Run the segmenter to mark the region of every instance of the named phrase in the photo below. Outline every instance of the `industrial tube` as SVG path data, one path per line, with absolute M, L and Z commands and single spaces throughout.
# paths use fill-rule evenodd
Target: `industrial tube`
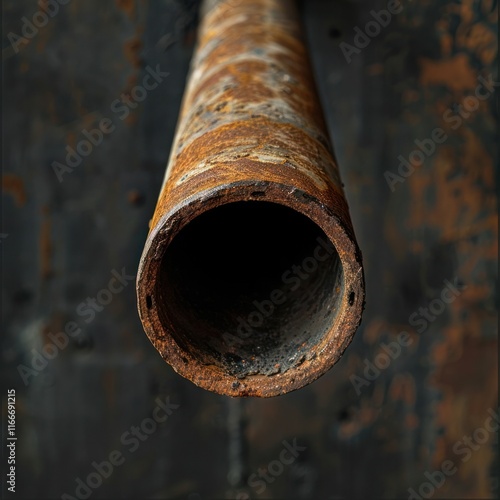
M 165 176 L 138 271 L 137 284 L 139 314 L 146 333 L 165 361 L 178 373 L 203 388 L 225 395 L 269 397 L 284 394 L 309 384 L 330 369 L 349 344 L 361 320 L 364 298 L 364 280 L 361 260 L 339 174 L 316 91 L 295 5 L 291 0 L 207 0 L 203 5 L 197 44 Z

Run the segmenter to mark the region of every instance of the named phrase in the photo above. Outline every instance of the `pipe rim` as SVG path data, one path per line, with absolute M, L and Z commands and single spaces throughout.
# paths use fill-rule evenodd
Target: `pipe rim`
M 364 279 L 360 251 L 352 235 L 352 228 L 348 227 L 315 197 L 293 186 L 269 181 L 242 181 L 223 185 L 195 194 L 172 208 L 157 222 L 148 236 L 140 262 L 137 278 L 138 311 L 147 336 L 166 362 L 178 373 L 200 387 L 224 395 L 236 397 L 247 396 L 270 397 L 287 393 L 302 388 L 326 373 L 340 358 L 352 339 L 361 321 L 361 315 L 364 304 Z M 338 311 L 330 328 L 323 336 L 317 347 L 315 357 L 289 369 L 285 372 L 272 375 L 250 375 L 242 379 L 223 371 L 218 367 L 203 364 L 188 352 L 180 348 L 172 334 L 166 330 L 153 300 L 163 256 L 176 235 L 191 221 L 203 213 L 220 206 L 239 201 L 267 201 L 285 206 L 307 217 L 319 227 L 333 244 L 339 257 L 343 273 L 342 280 L 342 295 L 339 299 Z

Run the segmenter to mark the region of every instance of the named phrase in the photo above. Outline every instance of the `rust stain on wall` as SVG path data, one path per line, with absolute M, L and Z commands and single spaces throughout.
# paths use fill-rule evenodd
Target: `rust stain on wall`
M 102 386 L 106 394 L 106 398 L 105 398 L 107 405 L 108 410 L 111 412 L 115 404 L 116 400 L 115 395 L 116 397 L 116 373 L 113 369 L 109 369 L 103 373 L 102 378 Z
M 409 207 L 406 223 L 410 236 L 408 244 L 422 260 L 427 259 L 423 252 L 431 245 L 448 248 L 453 275 L 466 286 L 453 303 L 447 305 L 441 328 L 432 327 L 436 339 L 430 346 L 431 371 L 429 382 L 439 395 L 434 405 L 435 449 L 421 449 L 421 461 L 431 460 L 433 470 L 439 470 L 444 460 L 452 460 L 457 467 L 456 475 L 447 480 L 435 495 L 440 497 L 473 496 L 488 498 L 491 493 L 490 470 L 494 459 L 493 436 L 477 450 L 473 450 L 469 460 L 464 461 L 454 448 L 460 440 L 485 424 L 489 409 L 497 406 L 498 374 L 496 309 L 494 283 L 491 273 L 497 268 L 498 246 L 498 220 L 495 190 L 495 158 L 485 145 L 496 121 L 490 110 L 493 97 L 478 102 L 473 112 L 462 116 L 460 108 L 480 83 L 476 67 L 483 67 L 482 73 L 487 76 L 497 55 L 497 35 L 495 29 L 498 10 L 495 2 L 467 0 L 444 6 L 441 17 L 435 24 L 441 54 L 435 59 L 421 58 L 419 84 L 415 96 L 406 92 L 404 102 L 422 102 L 423 113 L 417 114 L 420 120 L 435 123 L 445 131 L 448 139 L 442 144 L 435 144 L 436 150 L 408 177 Z M 388 239 L 396 249 L 401 234 L 401 229 L 389 231 Z
M 456 4 L 447 5 L 445 11 L 447 15 L 436 24 L 441 34 L 442 56 L 450 56 L 452 48 L 462 51 L 466 51 L 475 56 L 486 66 L 493 63 L 498 51 L 497 35 L 493 28 L 498 22 L 498 7 L 490 0 L 478 2 L 469 0 Z M 454 14 L 459 16 L 460 22 L 456 28 L 451 25 Z M 491 23 L 491 27 L 485 23 Z
M 380 408 L 371 401 L 364 400 L 360 402 L 360 406 L 354 414 L 351 419 L 340 425 L 339 436 L 343 439 L 350 439 L 360 434 L 363 430 L 372 426 L 379 416 L 380 412 Z
M 17 206 L 20 207 L 24 206 L 26 202 L 26 194 L 24 186 L 24 181 L 18 176 L 14 174 L 3 174 L 1 182 L 2 192 L 3 192 L 12 196 Z
M 461 490 L 463 495 L 469 493 L 488 499 L 491 489 L 489 478 L 489 471 L 494 455 L 492 447 L 495 435 L 491 434 L 487 442 L 470 448 L 470 455 L 464 452 L 465 445 L 456 444 L 460 442 L 464 443 L 464 436 L 472 436 L 476 429 L 483 427 L 489 415 L 488 409 L 495 409 L 497 405 L 497 375 L 498 371 L 497 354 L 498 345 L 496 339 L 487 340 L 478 338 L 476 333 L 457 322 L 446 329 L 444 341 L 436 346 L 434 354 L 436 363 L 439 367 L 434 376 L 434 383 L 443 390 L 443 398 L 436 408 L 436 422 L 443 430 L 443 435 L 438 438 L 436 452 L 432 460 L 437 470 L 444 460 L 452 460 L 458 468 L 457 473 L 460 477 L 460 484 L 469 488 Z M 460 352 L 449 353 L 448 337 L 463 336 Z M 455 492 L 452 483 L 443 487 L 442 495 Z
M 390 385 L 389 392 L 389 397 L 394 401 L 402 401 L 414 409 L 416 402 L 416 387 L 414 377 L 409 373 L 400 373 L 395 375 Z
M 477 80 L 475 71 L 471 68 L 468 54 L 460 53 L 448 59 L 435 60 L 427 58 L 422 58 L 419 60 L 421 68 L 420 83 L 423 86 L 442 85 L 456 91 L 470 89 L 474 89 L 477 85 Z
M 459 42 L 472 53 L 474 53 L 481 61 L 484 66 L 489 65 L 493 63 L 498 52 L 497 45 L 497 38 L 493 31 L 489 27 L 482 23 L 476 23 L 469 28 L 459 39 Z
M 136 7 L 135 0 L 115 0 L 118 8 L 119 9 L 126 13 L 126 14 L 130 19 L 134 19 L 136 14 Z
M 427 225 L 442 230 L 441 240 L 459 242 L 465 238 L 480 234 L 486 230 L 497 232 L 496 202 L 494 197 L 493 172 L 492 158 L 485 152 L 479 140 L 470 131 L 462 131 L 468 138 L 468 142 L 463 144 L 460 152 L 449 146 L 444 145 L 437 151 L 433 169 L 419 169 L 408 180 L 411 198 L 415 205 L 409 219 L 410 227 L 417 229 Z M 436 189 L 436 194 L 432 203 L 425 203 L 425 193 L 431 189 Z M 483 168 L 477 169 L 478 158 Z
M 45 280 L 51 277 L 52 273 L 52 256 L 53 248 L 51 238 L 51 221 L 48 207 L 43 207 L 42 212 L 42 219 L 40 229 L 39 243 L 40 253 L 40 272 L 42 280 Z
M 448 481 L 440 491 L 440 495 L 478 494 L 478 483 L 481 488 L 481 496 L 487 497 L 491 489 L 489 482 L 489 471 L 493 458 L 491 441 L 484 445 L 465 463 L 454 450 L 457 441 L 463 438 L 465 429 L 470 429 L 469 435 L 487 419 L 488 400 L 493 408 L 497 390 L 497 342 L 488 338 L 495 330 L 495 313 L 484 309 L 494 293 L 493 284 L 486 273 L 496 265 L 498 249 L 498 220 L 494 190 L 494 169 L 492 157 L 486 150 L 479 137 L 466 123 L 454 135 L 464 138 L 460 145 L 443 144 L 438 148 L 434 158 L 430 159 L 432 167 L 419 169 L 408 179 L 412 208 L 408 222 L 418 235 L 425 228 L 437 234 L 439 243 L 453 245 L 457 262 L 455 274 L 467 287 L 447 308 L 450 319 L 432 348 L 431 357 L 434 368 L 430 381 L 439 391 L 441 398 L 435 409 L 436 426 L 443 429 L 443 434 L 438 438 L 432 462 L 437 471 L 444 460 L 450 459 L 456 463 L 460 480 Z M 464 72 L 464 82 L 454 85 L 453 90 L 463 89 L 471 84 L 470 75 Z M 426 194 L 435 191 L 431 199 Z M 459 492 L 453 484 L 460 484 Z
M 141 39 L 137 36 L 128 40 L 124 44 L 124 53 L 127 60 L 135 67 L 140 68 L 141 66 L 141 51 L 143 47 L 143 43 Z

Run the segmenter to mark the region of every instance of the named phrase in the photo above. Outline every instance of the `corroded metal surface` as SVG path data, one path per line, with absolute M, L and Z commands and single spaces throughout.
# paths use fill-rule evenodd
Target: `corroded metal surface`
M 167 171 L 139 268 L 137 283 L 139 313 L 146 332 L 160 354 L 176 371 L 203 388 L 233 396 L 274 396 L 298 389 L 322 375 L 339 359 L 359 324 L 365 299 L 362 265 L 338 171 L 318 101 L 294 3 L 287 0 L 230 0 L 205 3 L 204 16 Z M 239 228 L 239 235 L 228 239 L 224 248 L 240 240 L 239 253 L 218 264 L 240 270 L 251 264 L 254 249 L 260 262 L 250 279 L 269 263 L 265 255 L 283 243 L 279 241 L 269 242 L 274 232 L 270 219 L 278 228 L 289 227 L 282 240 L 301 228 L 296 241 L 288 240 L 287 246 L 301 249 L 288 258 L 272 258 L 276 277 L 251 289 L 240 279 L 233 282 L 235 293 L 225 298 L 224 278 L 230 281 L 230 271 L 215 273 L 207 270 L 221 254 L 214 246 L 212 261 L 197 267 L 197 251 L 204 253 L 204 243 L 216 237 L 208 228 L 220 226 L 222 220 L 228 224 L 220 239 Z M 286 297 L 286 304 L 273 308 L 274 314 L 248 336 L 238 329 L 238 320 L 256 301 L 267 300 L 274 289 Z M 287 266 L 313 258 L 315 247 L 301 239 L 333 246 L 327 264 L 312 263 L 316 273 L 297 278 L 297 291 L 284 287 Z M 199 275 L 208 274 L 219 283 L 212 288 L 200 283 Z M 252 251 L 244 250 L 245 230 L 251 239 Z M 253 221 L 258 235 L 250 235 Z

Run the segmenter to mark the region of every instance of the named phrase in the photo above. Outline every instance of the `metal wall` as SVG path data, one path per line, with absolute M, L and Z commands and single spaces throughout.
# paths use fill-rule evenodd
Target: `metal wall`
M 165 498 L 295 498 L 300 499 L 409 498 L 412 487 L 417 498 L 492 498 L 498 494 L 498 442 L 492 415 L 498 411 L 497 288 L 498 73 L 496 0 L 393 2 L 303 1 L 301 6 L 316 74 L 365 266 L 368 299 L 361 326 L 342 360 L 323 378 L 296 393 L 266 400 L 233 400 L 204 391 L 176 375 L 150 344 L 137 317 L 133 280 L 164 173 L 196 34 L 197 2 L 166 0 L 43 0 L 6 0 L 3 4 L 3 72 L 2 275 L 3 468 L 6 464 L 7 388 L 16 390 L 16 494 L 3 490 L 7 498 Z M 158 85 L 152 90 L 140 90 L 149 71 L 155 73 Z M 82 158 L 66 161 L 67 147 L 83 150 Z M 389 17 L 375 19 L 380 9 L 398 11 Z M 81 146 L 87 132 L 96 144 Z

